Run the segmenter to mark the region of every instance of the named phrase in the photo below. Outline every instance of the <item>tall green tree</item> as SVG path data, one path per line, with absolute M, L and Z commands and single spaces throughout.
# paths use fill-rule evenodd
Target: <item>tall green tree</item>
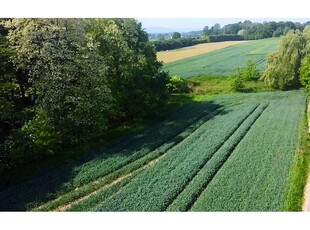
M 299 73 L 298 73 L 301 62 L 304 55 L 305 40 L 302 33 L 298 30 L 295 31 L 291 30 L 287 34 L 281 41 L 279 46 L 279 50 L 269 55 L 267 59 L 267 65 L 265 70 L 262 76 L 262 80 L 267 84 L 275 88 L 282 89 L 287 89 L 293 87 L 299 86 Z
M 134 19 L 92 19 L 88 21 L 86 29 L 88 35 L 98 42 L 98 47 L 99 53 L 108 67 L 107 72 L 108 82 L 112 92 L 115 102 L 112 110 L 113 119 L 118 120 L 129 119 L 154 113 L 165 101 L 167 97 L 166 85 L 168 82 L 168 77 L 166 73 L 161 71 L 162 64 L 157 61 L 154 46 L 148 40 L 148 35 L 142 28 L 141 24 Z
M 172 35 L 172 39 L 177 39 L 181 38 L 181 34 L 178 32 L 174 32 Z
M 111 103 L 112 99 L 109 89 L 105 83 L 106 79 L 104 74 L 105 70 L 104 62 L 100 58 L 97 51 L 97 44 L 92 40 L 87 38 L 83 33 L 82 27 L 71 26 L 71 29 L 68 25 L 74 23 L 73 19 L 61 22 L 66 26 L 57 25 L 58 22 L 52 19 L 13 19 L 5 24 L 10 30 L 8 37 L 9 42 L 13 52 L 12 59 L 17 70 L 27 74 L 28 80 L 31 84 L 28 90 L 36 104 L 37 115 L 35 119 L 30 122 L 27 127 L 31 127 L 32 122 L 34 127 L 40 128 L 35 122 L 44 120 L 46 124 L 42 125 L 42 128 L 49 126 L 53 127 L 57 133 L 61 133 L 60 138 L 62 142 L 75 143 L 83 141 L 107 129 L 107 112 Z

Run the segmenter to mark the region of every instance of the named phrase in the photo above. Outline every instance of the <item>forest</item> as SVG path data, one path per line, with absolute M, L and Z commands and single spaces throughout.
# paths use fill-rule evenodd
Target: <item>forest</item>
M 1 19 L 0 54 L 0 98 L 1 102 L 0 113 L 0 173 L 4 170 L 13 168 L 20 164 L 25 164 L 47 156 L 51 157 L 56 152 L 100 137 L 110 129 L 130 120 L 139 119 L 156 115 L 169 96 L 165 87 L 168 82 L 168 75 L 161 70 L 161 64 L 156 59 L 156 53 L 154 47 L 148 40 L 148 36 L 139 23 L 134 19 L 19 19 Z

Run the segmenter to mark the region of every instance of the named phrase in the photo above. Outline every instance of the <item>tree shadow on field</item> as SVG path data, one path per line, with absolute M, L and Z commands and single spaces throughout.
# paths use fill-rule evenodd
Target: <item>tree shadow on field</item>
M 86 184 L 98 178 L 106 175 L 143 156 L 164 144 L 170 144 L 175 145 L 186 138 L 185 132 L 189 135 L 199 126 L 197 122 L 206 119 L 206 115 L 217 110 L 221 110 L 220 113 L 214 113 L 207 119 L 211 119 L 216 115 L 229 113 L 229 109 L 220 104 L 218 104 L 213 101 L 205 101 L 203 102 L 192 102 L 181 107 L 175 111 L 159 118 L 148 124 L 144 130 L 135 135 L 121 137 L 113 146 L 108 148 L 104 147 L 90 153 L 86 156 L 80 158 L 51 169 L 46 169 L 30 179 L 1 188 L 0 189 L 0 210 L 5 211 L 23 211 L 28 210 L 50 200 L 55 199 L 59 194 L 74 190 L 75 188 Z

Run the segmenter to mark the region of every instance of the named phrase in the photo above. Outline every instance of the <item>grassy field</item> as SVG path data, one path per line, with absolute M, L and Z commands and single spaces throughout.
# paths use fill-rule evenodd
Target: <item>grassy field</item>
M 252 59 L 258 64 L 258 69 L 262 71 L 265 67 L 265 63 L 267 54 L 276 50 L 279 44 L 280 38 L 271 38 L 269 39 L 265 39 L 252 41 L 245 43 L 236 45 L 226 48 L 206 53 L 176 61 L 168 63 L 164 65 L 164 70 L 169 71 L 170 75 L 176 74 L 180 76 L 185 79 L 197 76 L 205 75 L 214 76 L 228 76 L 234 72 L 237 67 L 242 67 L 246 65 L 247 60 Z
M 148 125 L 143 132 L 122 139 L 112 147 L 102 149 L 89 156 L 61 166 L 55 169 L 48 169 L 25 182 L 9 186 L 0 191 L 0 210 L 75 211 L 179 211 L 216 211 L 221 210 L 230 211 L 276 211 L 288 209 L 286 205 L 293 198 L 287 194 L 294 187 L 290 176 L 298 157 L 298 151 L 301 126 L 306 104 L 306 94 L 302 91 L 291 91 L 287 92 L 271 92 L 206 96 L 198 96 L 190 103 L 185 105 L 163 118 Z M 301 194 L 296 195 L 300 198 Z
M 157 52 L 157 58 L 159 61 L 163 61 L 165 63 L 174 62 L 172 61 L 180 60 L 185 58 L 190 57 L 209 52 L 216 50 L 222 49 L 228 47 L 238 44 L 244 43 L 249 41 L 223 41 L 225 42 L 208 43 L 200 44 L 188 47 L 177 49 L 166 51 Z
M 199 77 L 194 77 L 188 80 L 188 84 L 191 85 L 191 90 L 193 95 L 216 94 L 229 93 L 234 92 L 232 86 L 232 84 L 234 79 L 229 77 L 223 76 L 201 76 Z M 258 80 L 256 81 L 244 81 L 245 91 L 248 92 L 258 92 L 269 91 L 273 91 L 275 90 L 265 84 L 262 81 Z

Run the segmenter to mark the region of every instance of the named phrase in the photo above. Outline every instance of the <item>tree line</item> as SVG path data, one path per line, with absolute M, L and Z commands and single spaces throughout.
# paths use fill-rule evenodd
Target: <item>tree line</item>
M 0 25 L 0 153 L 0 171 L 52 154 L 62 149 L 97 138 L 111 128 L 126 121 L 142 117 L 153 116 L 164 104 L 168 96 L 167 85 L 169 81 L 168 74 L 160 69 L 162 65 L 156 58 L 156 53 L 153 44 L 149 42 L 147 33 L 143 30 L 141 24 L 134 19 L 25 19 L 2 19 Z
M 310 25 L 310 21 L 304 23 L 288 21 L 283 21 L 277 22 L 273 21 L 260 23 L 256 22 L 252 22 L 249 20 L 245 20 L 244 22 L 240 22 L 236 23 L 228 24 L 221 28 L 220 24 L 216 23 L 215 25 L 210 28 L 206 25 L 203 29 L 203 35 L 206 36 L 224 34 L 230 34 L 239 35 L 243 36 L 245 40 L 254 40 L 273 37 L 279 37 L 286 34 L 290 30 L 298 30 L 302 31 L 305 27 L 305 26 Z
M 163 51 L 180 48 L 199 44 L 213 42 L 231 41 L 235 41 L 244 40 L 243 36 L 239 35 L 227 34 L 222 34 L 218 35 L 211 35 L 206 37 L 194 38 L 181 38 L 183 37 L 178 38 L 174 38 L 166 40 L 162 40 L 154 41 L 153 44 L 154 44 L 157 51 Z
M 153 42 L 155 46 L 157 51 L 162 51 L 180 48 L 194 45 L 203 43 L 214 42 L 228 41 L 251 40 L 255 40 L 259 39 L 275 37 L 279 37 L 287 34 L 289 30 L 298 30 L 303 31 L 306 25 L 310 25 L 310 21 L 305 23 L 286 21 L 275 22 L 275 21 L 259 23 L 248 21 L 250 20 L 245 20 L 244 22 L 240 22 L 226 25 L 222 28 L 217 22 L 213 27 L 206 26 L 203 28 L 201 36 L 187 37 L 182 37 L 180 33 L 174 32 L 169 39 L 159 39 Z

